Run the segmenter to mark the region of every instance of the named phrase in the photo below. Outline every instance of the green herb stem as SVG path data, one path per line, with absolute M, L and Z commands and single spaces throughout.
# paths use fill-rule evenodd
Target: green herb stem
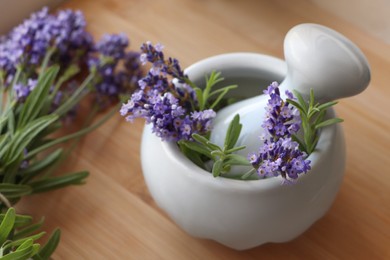
M 96 123 L 93 125 L 83 129 L 75 133 L 55 139 L 54 140 L 43 145 L 36 149 L 29 152 L 25 158 L 27 160 L 31 158 L 37 154 L 51 147 L 56 145 L 82 136 L 94 130 L 99 127 L 103 124 L 113 115 L 117 112 L 119 107 L 120 107 L 120 104 L 116 106 L 108 113 L 101 119 Z

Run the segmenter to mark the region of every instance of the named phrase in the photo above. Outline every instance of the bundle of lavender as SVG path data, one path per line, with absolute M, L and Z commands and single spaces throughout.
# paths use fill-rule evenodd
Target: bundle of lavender
M 86 23 L 82 13 L 78 11 L 63 10 L 54 15 L 48 13 L 48 9 L 44 8 L 16 27 L 7 35 L 1 37 L 0 42 L 0 209 L 4 214 L 0 214 L 0 259 L 48 259 L 59 241 L 59 230 L 55 231 L 44 248 L 33 242 L 44 234 L 36 233 L 42 223 L 32 224 L 29 216 L 16 216 L 13 207 L 23 196 L 57 189 L 70 185 L 78 185 L 84 183 L 89 172 L 85 171 L 52 176 L 59 163 L 69 152 L 72 146 L 61 146 L 62 143 L 78 139 L 101 125 L 117 111 L 118 106 L 99 117 L 98 121 L 94 120 L 98 112 L 118 102 L 121 96 L 132 92 L 141 76 L 138 52 L 126 51 L 129 41 L 125 35 L 105 35 L 100 41 L 95 43 L 92 37 L 86 30 Z M 65 134 L 58 130 L 71 123 L 78 113 L 77 109 L 82 102 L 88 102 L 87 106 L 92 108 L 82 127 L 75 132 Z
M 223 147 L 211 142 L 210 138 L 214 119 L 218 110 L 227 104 L 226 94 L 237 86 L 231 85 L 220 88 L 215 88 L 217 84 L 224 80 L 220 72 L 211 71 L 205 80 L 204 88 L 197 87 L 182 70 L 178 60 L 174 58 L 165 58 L 162 45 L 149 42 L 142 44 L 140 60 L 143 64 L 150 63 L 151 68 L 146 76 L 139 81 L 139 86 L 127 102 L 122 105 L 120 112 L 125 119 L 130 122 L 137 118 L 144 118 L 147 124 L 151 124 L 153 133 L 164 141 L 176 141 L 182 153 L 198 166 L 212 173 L 214 177 L 220 176 L 230 178 L 229 173 L 233 166 L 251 166 L 249 171 L 244 171 L 237 178 L 241 180 L 248 180 L 282 176 L 284 184 L 294 184 L 299 175 L 307 173 L 311 169 L 310 162 L 307 158 L 315 149 L 319 136 L 319 131 L 323 127 L 342 122 L 340 118 L 326 119 L 325 114 L 328 108 L 338 103 L 333 101 L 322 104 L 315 102 L 314 91 L 311 91 L 309 100 L 305 100 L 297 91 L 285 91 L 287 99 L 283 99 L 277 82 L 273 82 L 263 92 L 270 97 L 265 108 L 266 112 L 265 121 L 260 123 L 265 133 L 260 137 L 262 144 L 257 151 L 252 152 L 246 157 L 235 153 L 246 148 L 236 145 L 241 133 L 242 127 L 238 113 L 234 118 L 227 129 Z

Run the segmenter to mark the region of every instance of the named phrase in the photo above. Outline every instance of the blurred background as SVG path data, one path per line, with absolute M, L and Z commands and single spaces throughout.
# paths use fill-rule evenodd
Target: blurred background
M 324 10 L 337 16 L 367 31 L 372 35 L 381 39 L 390 45 L 390 1 L 386 0 L 340 0 L 336 1 L 316 0 L 303 0 L 307 2 L 311 2 Z M 32 12 L 36 11 L 43 6 L 47 6 L 54 7 L 61 3 L 67 1 L 61 0 L 0 0 L 0 8 L 1 12 L 0 21 L 0 33 L 3 34 L 20 22 Z M 243 5 L 250 1 L 244 0 L 241 1 Z M 274 1 L 277 2 L 284 2 L 283 1 Z M 211 2 L 209 1 L 201 1 L 204 2 Z

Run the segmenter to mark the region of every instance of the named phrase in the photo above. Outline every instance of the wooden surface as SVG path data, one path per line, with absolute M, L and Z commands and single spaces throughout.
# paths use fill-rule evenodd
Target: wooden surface
M 340 17 L 322 9 L 309 1 L 247 1 L 217 0 L 213 1 L 179 0 L 91 0 L 77 1 L 67 1 L 60 8 L 70 7 L 84 11 L 91 32 L 98 38 L 104 33 L 125 32 L 131 39 L 132 48 L 137 50 L 142 42 L 149 40 L 163 43 L 167 54 L 179 58 L 184 67 L 209 56 L 229 52 L 242 51 L 262 53 L 283 58 L 283 37 L 290 28 L 298 23 L 309 22 L 319 23 L 333 28 L 347 36 L 359 46 L 367 56 L 372 68 L 372 80 L 368 89 L 358 96 L 341 101 L 336 109 L 341 117 L 345 119 L 344 128 L 347 145 L 347 165 L 344 181 L 334 204 L 326 215 L 301 236 L 290 242 L 282 244 L 267 244 L 254 249 L 240 252 L 229 249 L 214 242 L 190 237 L 180 229 L 157 207 L 147 190 L 142 175 L 139 155 L 140 137 L 143 126 L 142 120 L 131 124 L 127 123 L 118 115 L 82 141 L 65 168 L 72 171 L 87 169 L 92 173 L 85 186 L 68 188 L 47 194 L 32 196 L 23 200 L 19 206 L 20 212 L 33 213 L 37 218 L 44 214 L 46 218 L 45 228 L 49 231 L 56 227 L 62 228 L 62 239 L 53 259 L 287 259 L 390 259 L 390 137 L 390 117 L 388 101 L 390 97 L 390 46 L 379 38 L 374 38 L 375 25 L 369 30 Z M 348 9 L 343 13 L 348 16 Z

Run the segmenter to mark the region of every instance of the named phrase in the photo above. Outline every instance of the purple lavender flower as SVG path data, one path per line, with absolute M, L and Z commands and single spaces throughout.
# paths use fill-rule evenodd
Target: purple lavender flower
M 11 32 L 9 36 L 10 45 L 13 47 L 9 49 L 10 59 L 15 67 L 20 64 L 30 64 L 35 65 L 39 63 L 43 58 L 50 44 L 51 37 L 50 30 L 51 23 L 47 21 L 51 19 L 48 13 L 48 8 L 44 7 L 41 11 L 32 14 L 29 19 L 25 20 L 23 23 L 16 27 Z
M 273 82 L 264 92 L 270 96 L 266 109 L 267 113 L 266 118 L 262 125 L 263 128 L 267 130 L 270 135 L 275 139 L 286 136 L 289 137 L 298 131 L 300 127 L 300 123 L 299 113 L 297 109 L 293 106 L 287 102 L 283 101 L 280 94 L 277 82 Z M 292 95 L 289 91 L 285 95 L 290 96 Z
M 118 59 L 122 59 L 125 55 L 125 51 L 129 44 L 129 43 L 128 39 L 126 35 L 122 33 L 123 34 L 105 34 L 102 38 L 96 45 L 96 50 L 102 55 L 107 57 L 111 57 L 113 60 L 117 61 Z
M 279 90 L 277 82 L 273 82 L 264 92 L 270 96 L 266 109 L 267 113 L 266 118 L 262 125 L 266 132 L 263 145 L 259 149 L 257 153 L 248 154 L 248 159 L 255 169 L 260 177 L 272 177 L 280 175 L 284 178 L 286 184 L 291 183 L 298 178 L 299 174 L 304 173 L 310 170 L 310 161 L 304 159 L 308 156 L 299 149 L 299 144 L 292 140 L 291 136 L 297 133 L 300 127 L 300 120 L 296 108 L 282 99 Z M 286 92 L 287 96 L 292 99 L 294 98 L 291 92 Z
M 83 59 L 88 52 L 92 50 L 93 46 L 93 41 L 92 37 L 86 30 L 86 22 L 84 17 L 81 11 L 73 11 L 68 9 L 68 10 L 60 10 L 56 16 L 51 16 L 48 22 L 50 22 L 50 31 L 52 38 L 51 42 L 54 45 L 58 52 L 58 58 L 61 63 L 65 64 L 69 63 L 75 59 L 81 58 Z
M 170 57 L 166 61 L 164 58 L 164 53 L 162 52 L 163 46 L 159 43 L 153 46 L 149 41 L 141 46 L 141 59 L 142 63 L 146 63 L 146 61 L 150 62 L 153 66 L 151 71 L 160 72 L 160 71 L 173 77 L 179 80 L 180 83 L 184 83 L 186 77 L 180 65 L 178 60 Z M 154 74 L 159 74 L 158 72 Z
M 3 75 L 8 81 L 12 81 L 12 79 L 11 79 L 16 71 L 16 70 L 13 63 L 11 59 L 12 48 L 13 48 L 11 41 L 9 41 L 8 37 L 4 36 L 2 36 L 0 42 L 0 70 L 2 71 Z M 8 79 L 6 77 L 10 76 Z
M 59 62 L 63 67 L 67 66 L 70 62 L 76 62 L 92 48 L 92 37 L 85 29 L 86 24 L 83 16 L 80 11 L 65 10 L 61 11 L 56 15 L 49 15 L 47 6 L 41 10 L 33 14 L 21 24 L 13 29 L 11 32 L 0 41 L 0 69 L 5 72 L 5 76 L 14 74 L 18 66 L 23 66 L 24 71 L 36 72 L 34 67 L 39 66 L 49 49 L 54 49 L 55 51 L 52 55 L 50 62 Z
M 162 50 L 163 46 L 160 44 L 153 45 L 149 42 L 142 45 L 140 59 L 142 63 L 148 62 L 152 63 L 152 67 L 147 75 L 138 82 L 139 88 L 131 97 L 129 101 L 123 105 L 120 111 L 121 115 L 126 117 L 126 121 L 132 121 L 136 118 L 145 118 L 147 123 L 153 124 L 152 130 L 155 134 L 163 140 L 173 141 L 186 140 L 191 140 L 194 133 L 201 134 L 208 133 L 211 129 L 211 124 L 212 120 L 216 115 L 213 110 L 196 111 L 196 106 L 197 102 L 195 94 L 192 88 L 185 83 L 189 79 L 185 75 L 176 59 L 169 58 L 165 59 Z M 173 84 L 173 79 L 178 79 L 180 84 Z
M 114 34 L 110 35 L 104 35 L 102 39 L 94 46 L 95 51 L 90 53 L 88 64 L 91 71 L 96 71 L 97 73 L 94 83 L 95 88 L 97 91 L 96 97 L 101 106 L 105 106 L 109 99 L 116 98 L 122 94 L 127 94 L 135 89 L 138 85 L 139 80 L 142 76 L 142 72 L 140 66 L 139 55 L 141 54 L 132 51 L 126 52 L 126 49 L 129 44 L 128 38 L 123 34 Z
M 15 92 L 17 101 L 21 103 L 23 103 L 31 92 L 35 87 L 37 83 L 37 80 L 32 79 L 28 79 L 28 81 L 26 85 L 21 83 L 18 83 L 13 86 L 13 88 Z

